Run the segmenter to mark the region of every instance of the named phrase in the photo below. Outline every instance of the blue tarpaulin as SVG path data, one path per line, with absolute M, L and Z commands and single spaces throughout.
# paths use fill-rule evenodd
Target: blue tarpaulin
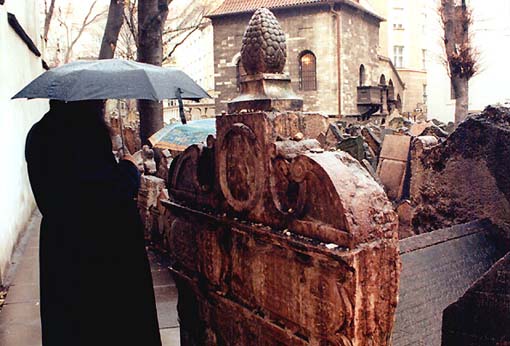
M 158 148 L 183 151 L 184 149 L 193 144 L 204 143 L 209 135 L 216 135 L 216 118 L 211 118 L 209 119 L 205 119 L 190 121 L 185 125 L 178 123 L 165 126 L 164 128 L 160 130 L 149 139 L 153 146 Z

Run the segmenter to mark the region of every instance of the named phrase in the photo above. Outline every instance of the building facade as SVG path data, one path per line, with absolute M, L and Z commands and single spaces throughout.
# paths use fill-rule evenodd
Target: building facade
M 430 0 L 415 0 L 411 1 L 401 0 L 369 0 L 375 11 L 387 20 L 380 24 L 380 42 L 381 54 L 390 57 L 402 80 L 405 84 L 406 91 L 405 96 L 402 100 L 402 111 L 407 114 L 419 112 L 427 113 L 428 92 L 427 69 L 429 57 L 428 44 L 428 28 L 430 16 Z
M 47 109 L 48 101 L 32 100 L 11 100 L 11 97 L 37 76 L 44 71 L 40 54 L 40 37 L 38 11 L 38 1 L 34 0 L 18 1 L 0 1 L 0 76 L 2 80 L 0 84 L 0 150 L 3 163 L 0 175 L 0 285 L 5 284 L 6 273 L 10 263 L 13 250 L 35 207 L 35 203 L 29 183 L 24 155 L 25 141 L 27 133 L 33 124 L 38 121 Z
M 357 1 L 339 0 L 327 3 L 322 1 L 297 0 L 291 1 L 252 1 L 226 0 L 211 16 L 214 32 L 214 56 L 216 103 L 216 112 L 225 111 L 227 102 L 237 96 L 239 77 L 244 73 L 240 59 L 240 49 L 244 32 L 252 14 L 259 7 L 268 7 L 273 11 L 287 36 L 287 64 L 284 71 L 291 76 L 293 88 L 299 96 L 304 97 L 304 111 L 322 112 L 328 115 L 357 116 L 377 108 L 377 112 L 388 110 L 388 98 L 395 104 L 397 98 L 403 99 L 404 87 L 392 62 L 379 54 L 379 26 L 383 18 L 375 14 Z M 360 101 L 360 87 L 367 92 L 373 102 Z M 380 103 L 378 109 L 375 105 L 376 101 Z

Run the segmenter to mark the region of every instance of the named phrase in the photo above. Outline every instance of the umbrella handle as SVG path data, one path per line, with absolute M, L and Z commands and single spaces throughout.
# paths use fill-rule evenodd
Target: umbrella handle
M 182 88 L 177 88 L 176 92 L 176 96 L 178 100 L 179 106 L 179 113 L 182 125 L 183 124 L 187 124 L 187 121 L 184 112 L 184 108 L 181 94 L 183 93 L 181 89 Z
M 117 107 L 119 119 L 119 123 L 121 140 L 122 149 L 124 149 L 125 146 L 124 141 L 124 133 L 122 117 L 121 113 L 120 100 L 117 100 Z

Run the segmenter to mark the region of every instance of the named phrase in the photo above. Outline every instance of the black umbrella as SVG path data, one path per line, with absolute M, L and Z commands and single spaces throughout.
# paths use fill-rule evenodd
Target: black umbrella
M 12 98 L 45 98 L 64 101 L 72 101 L 102 99 L 140 99 L 160 101 L 166 99 L 183 99 L 198 100 L 204 98 L 212 98 L 209 94 L 197 84 L 185 73 L 175 68 L 167 68 L 125 60 L 115 59 L 108 59 L 86 62 L 74 62 L 47 71 L 33 81 Z

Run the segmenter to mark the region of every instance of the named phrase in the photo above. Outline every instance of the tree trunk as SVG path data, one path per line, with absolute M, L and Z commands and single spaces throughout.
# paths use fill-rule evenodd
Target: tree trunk
M 470 45 L 469 38 L 469 25 L 471 24 L 467 10 L 465 1 L 463 0 L 461 6 L 457 5 L 454 0 L 444 0 L 442 3 L 441 12 L 444 29 L 444 42 L 450 77 L 453 94 L 452 97 L 456 100 L 455 113 L 455 124 L 457 125 L 467 117 L 469 106 L 469 80 L 473 74 L 468 74 L 464 71 L 469 70 L 471 62 L 475 57 L 462 52 L 461 48 Z
M 464 78 L 452 78 L 453 85 L 456 99 L 455 110 L 455 123 L 457 126 L 461 122 L 467 117 L 469 108 L 469 81 Z
M 103 38 L 101 46 L 99 55 L 99 59 L 110 59 L 114 57 L 118 39 L 121 28 L 124 22 L 124 12 L 125 0 L 111 0 L 109 8 L 108 16 Z
M 55 0 L 51 0 L 49 8 L 46 8 L 46 1 L 45 4 L 45 17 L 44 28 L 43 39 L 45 43 L 46 44 L 48 40 L 48 36 L 52 18 L 53 16 L 55 4 Z
M 146 0 L 138 2 L 138 53 L 137 60 L 140 62 L 161 66 L 163 57 L 163 44 L 162 39 L 163 27 L 168 14 L 168 4 L 167 0 Z M 142 144 L 149 144 L 148 138 L 163 127 L 163 106 L 161 102 L 150 101 L 146 100 L 140 100 L 138 106 L 140 117 L 140 133 Z

